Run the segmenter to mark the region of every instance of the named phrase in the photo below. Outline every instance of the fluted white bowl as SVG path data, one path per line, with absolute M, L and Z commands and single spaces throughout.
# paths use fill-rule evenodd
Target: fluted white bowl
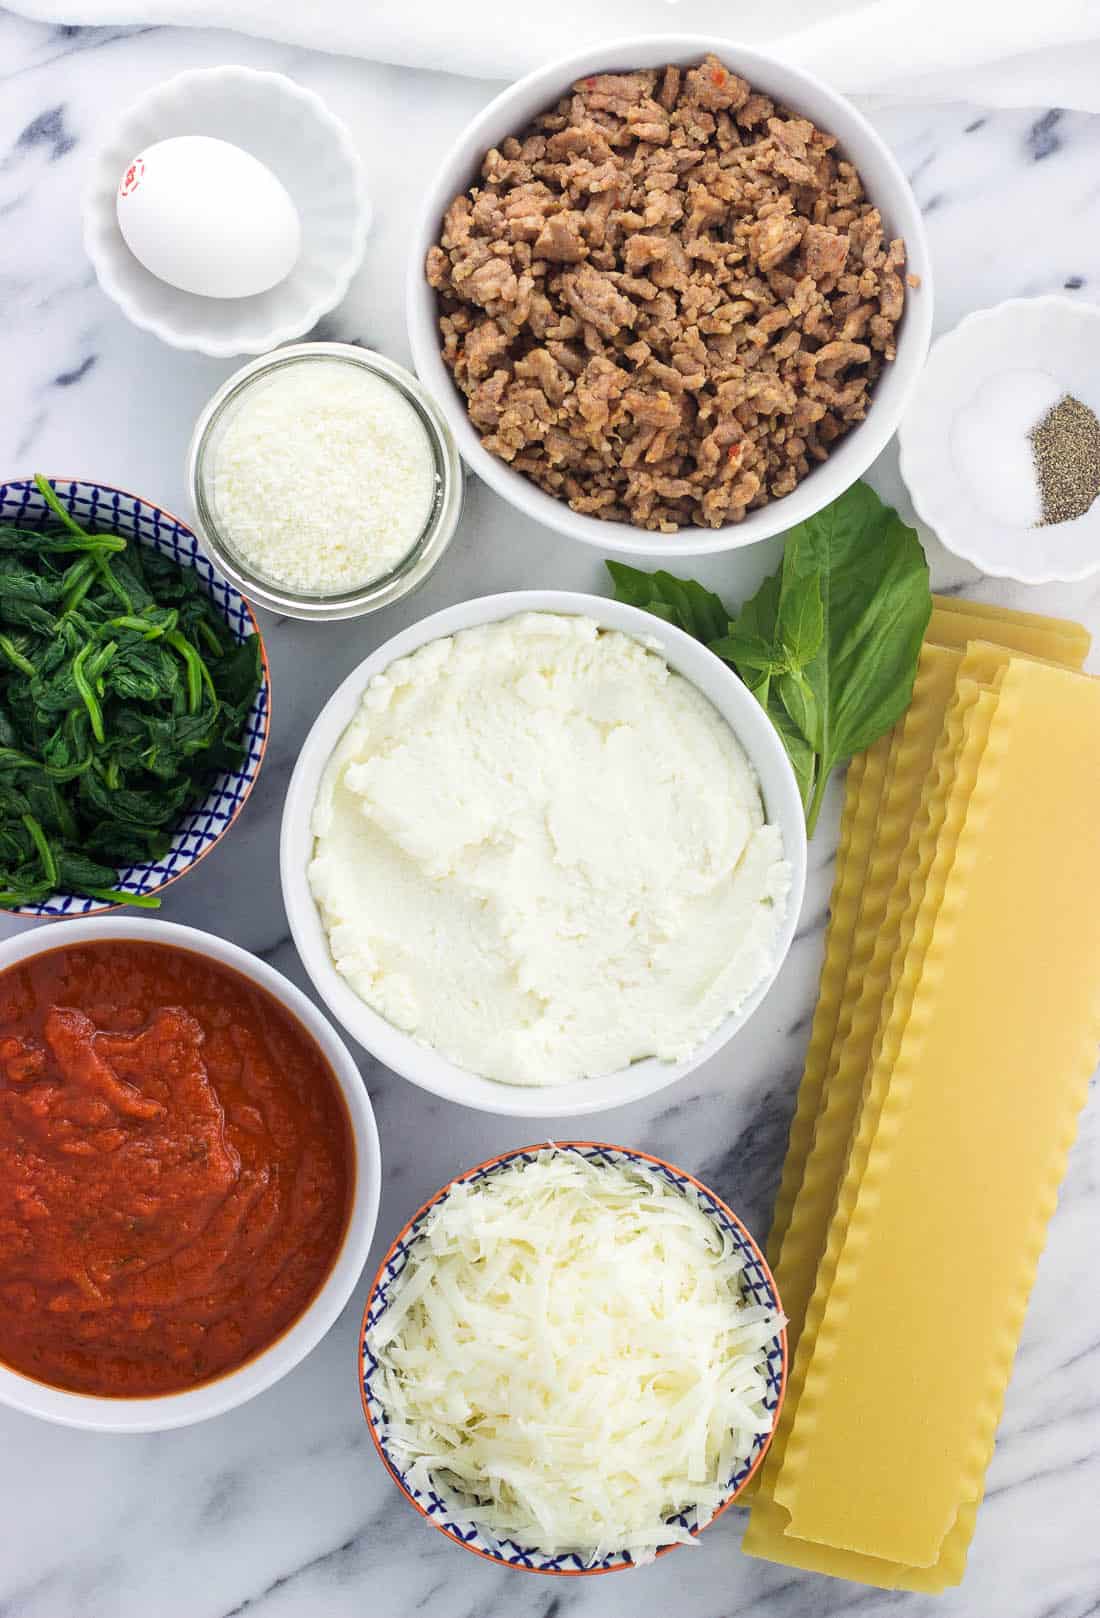
M 169 345 L 218 357 L 260 353 L 305 334 L 343 298 L 363 253 L 371 215 L 361 164 L 348 130 L 316 95 L 284 75 L 235 66 L 186 71 L 151 89 L 127 110 L 98 153 L 83 196 L 84 243 L 101 286 L 135 325 L 152 332 Z M 288 277 L 267 292 L 240 299 L 209 298 L 181 291 L 158 279 L 137 260 L 122 237 L 116 217 L 116 191 L 129 160 L 153 143 L 184 135 L 203 135 L 236 144 L 267 165 L 284 185 L 298 209 L 302 230 L 301 254 Z
M 982 409 L 989 389 L 1007 391 L 1021 374 L 1046 377 L 1051 387 L 1051 404 L 1061 395 L 1071 394 L 1100 414 L 1100 307 L 1066 297 L 1050 295 L 1009 300 L 969 315 L 935 343 L 899 428 L 900 468 L 916 511 L 946 548 L 987 575 L 1034 585 L 1055 582 L 1079 583 L 1100 572 L 1100 498 L 1078 519 L 1036 527 L 1026 511 L 1014 522 L 982 503 L 980 479 L 991 470 L 969 465 L 957 432 L 962 416 Z M 1031 457 L 1024 440 L 1001 443 L 992 424 L 987 446 L 994 477 L 1002 476 L 996 457 Z

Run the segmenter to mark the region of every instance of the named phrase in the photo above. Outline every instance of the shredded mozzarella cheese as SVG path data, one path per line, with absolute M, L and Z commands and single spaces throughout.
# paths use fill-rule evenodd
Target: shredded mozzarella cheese
M 453 1190 L 427 1220 L 367 1342 L 379 1365 L 375 1387 L 385 1412 L 384 1438 L 416 1489 L 439 1493 L 457 1514 L 489 1532 L 552 1555 L 572 1551 L 591 1563 L 621 1549 L 646 1562 L 664 1545 L 691 1541 L 690 1533 L 667 1518 L 694 1509 L 702 1525 L 722 1503 L 730 1478 L 773 1423 L 765 1404 L 765 1359 L 783 1324 L 782 1317 L 746 1297 L 741 1253 L 697 1203 L 656 1174 L 555 1149 Z

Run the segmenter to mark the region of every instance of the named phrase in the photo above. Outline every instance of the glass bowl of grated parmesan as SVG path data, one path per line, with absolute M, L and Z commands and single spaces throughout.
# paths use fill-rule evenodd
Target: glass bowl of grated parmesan
M 251 599 L 281 614 L 304 619 L 342 619 L 372 612 L 412 592 L 428 577 L 452 538 L 460 516 L 463 487 L 461 464 L 452 434 L 436 404 L 411 373 L 379 353 L 350 344 L 313 342 L 278 349 L 242 367 L 215 393 L 196 423 L 188 455 L 188 475 L 199 534 L 214 563 Z

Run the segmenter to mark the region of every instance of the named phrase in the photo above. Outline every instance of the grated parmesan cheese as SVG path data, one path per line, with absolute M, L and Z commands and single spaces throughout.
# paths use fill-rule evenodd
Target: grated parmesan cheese
M 337 359 L 310 359 L 285 363 L 245 389 L 227 418 L 214 449 L 212 497 L 217 525 L 224 542 L 246 566 L 266 582 L 300 594 L 326 596 L 348 593 L 390 573 L 413 548 L 426 526 L 433 504 L 435 475 L 429 436 L 414 408 L 395 385 L 358 364 Z
M 568 1150 L 552 1150 L 455 1189 L 429 1217 L 367 1341 L 379 1365 L 375 1386 L 385 1412 L 384 1438 L 416 1489 L 439 1493 L 455 1513 L 495 1535 L 552 1555 L 574 1551 L 589 1563 L 626 1549 L 636 1561 L 649 1561 L 661 1546 L 692 1541 L 688 1530 L 665 1519 L 694 1508 L 704 1525 L 722 1503 L 730 1478 L 773 1423 L 765 1404 L 765 1358 L 784 1322 L 778 1314 L 752 1302 L 743 1290 L 741 1254 L 699 1205 L 660 1177 L 628 1166 L 597 1164 Z

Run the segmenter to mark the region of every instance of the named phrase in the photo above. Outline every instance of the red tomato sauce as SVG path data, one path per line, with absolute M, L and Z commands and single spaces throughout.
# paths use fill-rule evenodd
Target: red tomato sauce
M 0 973 L 0 1361 L 28 1376 L 61 1388 L 103 1396 L 150 1396 L 185 1390 L 231 1371 L 272 1344 L 302 1314 L 333 1267 L 345 1234 L 354 1178 L 354 1142 L 338 1082 L 312 1037 L 274 997 L 227 967 L 171 945 L 106 941 L 52 949 Z

